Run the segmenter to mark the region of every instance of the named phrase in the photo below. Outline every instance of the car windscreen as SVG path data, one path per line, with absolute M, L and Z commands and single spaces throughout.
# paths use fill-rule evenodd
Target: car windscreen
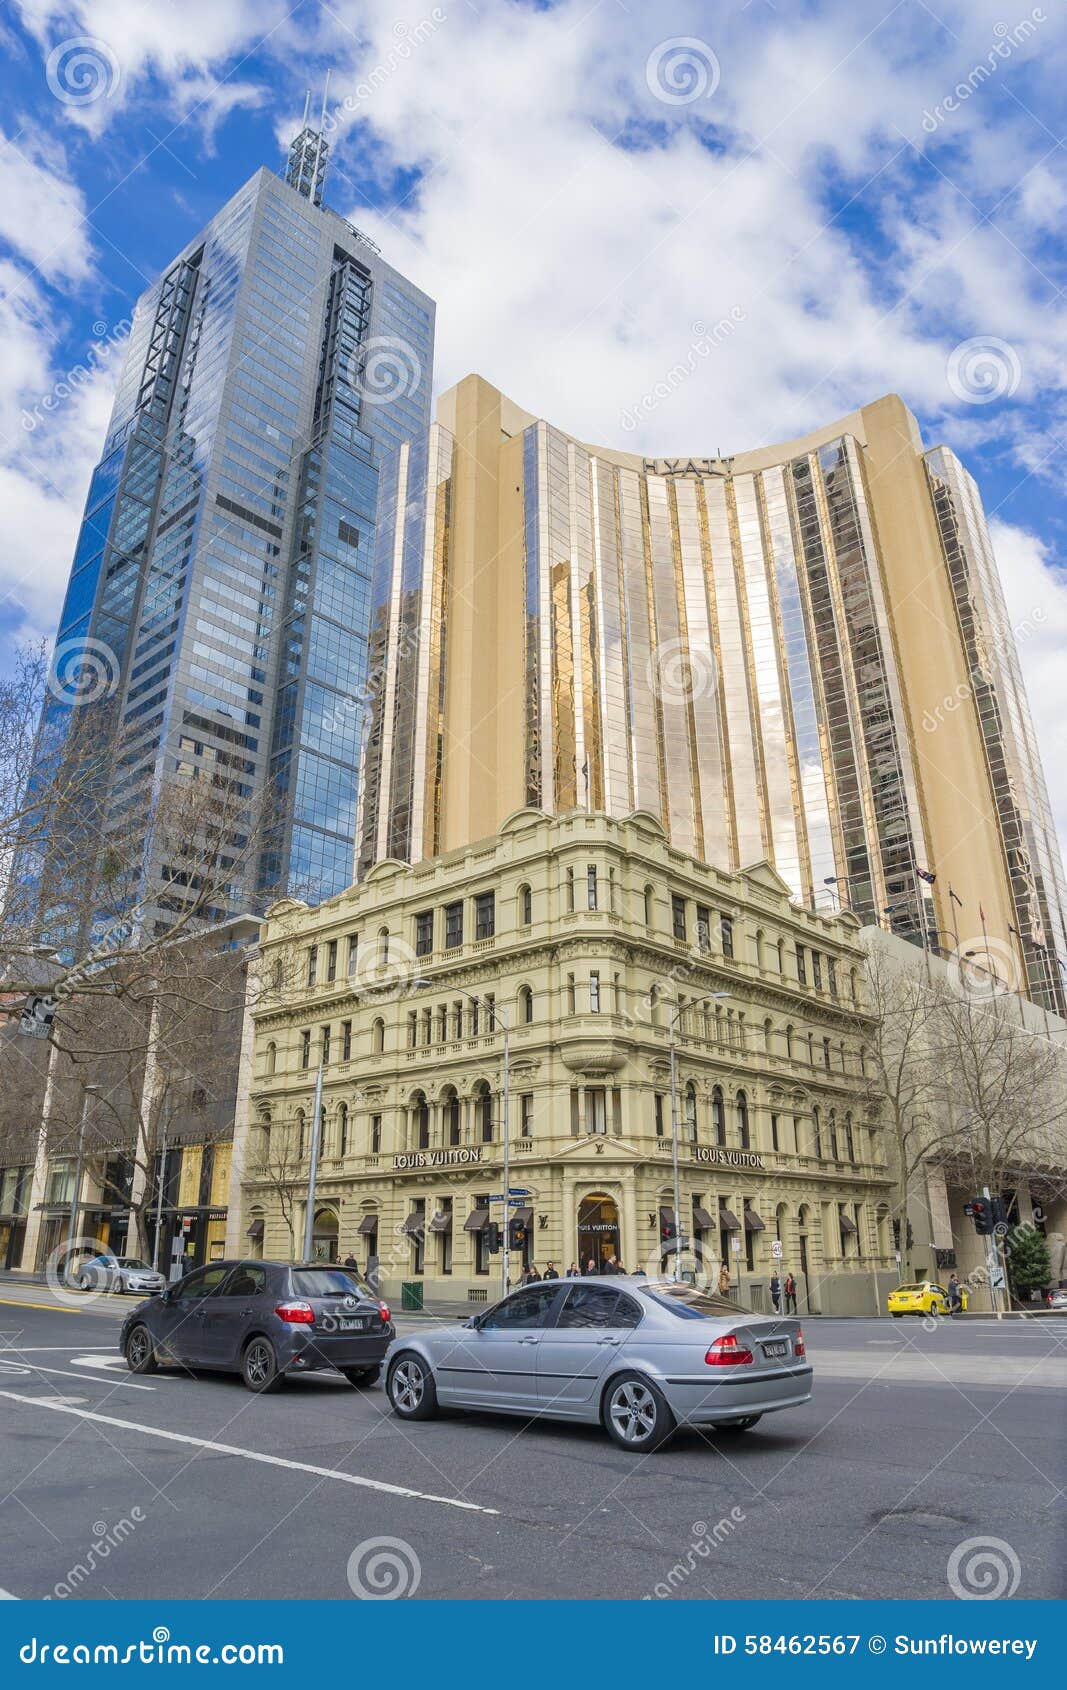
M 139 1259 L 126 1257 L 124 1258 L 118 1258 L 118 1265 L 124 1269 L 146 1271 L 152 1271 L 149 1264 Z
M 294 1268 L 292 1275 L 294 1294 L 307 1298 L 337 1297 L 356 1294 L 374 1300 L 374 1292 L 353 1272 L 345 1268 L 324 1267 L 320 1268 Z
M 741 1306 L 718 1294 L 685 1284 L 663 1284 L 663 1285 L 635 1287 L 639 1293 L 661 1307 L 667 1308 L 678 1317 L 692 1319 L 715 1318 L 727 1318 L 734 1319 L 745 1312 Z

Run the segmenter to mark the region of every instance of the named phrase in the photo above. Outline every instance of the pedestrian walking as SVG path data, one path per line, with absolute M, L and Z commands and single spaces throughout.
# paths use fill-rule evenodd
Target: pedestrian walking
M 729 1296 L 730 1288 L 730 1271 L 725 1259 L 721 1264 L 718 1280 L 719 1294 L 725 1297 Z
M 345 1258 L 343 1264 L 346 1268 L 353 1269 L 358 1269 L 358 1262 L 350 1250 Z
M 776 1313 L 780 1313 L 780 1308 L 782 1288 L 781 1281 L 776 1269 L 772 1274 L 770 1281 L 770 1294 L 773 1307 Z
M 586 1265 L 585 1272 L 585 1276 L 591 1276 L 597 1274 L 598 1270 L 597 1264 L 594 1258 L 589 1258 Z
M 557 1269 L 552 1261 L 548 1261 L 541 1277 L 543 1281 L 546 1280 L 558 1279 L 560 1276 Z
M 784 1283 L 785 1305 L 785 1313 L 797 1314 L 797 1285 L 795 1277 L 791 1271 L 786 1276 Z
M 962 1291 L 957 1275 L 954 1271 L 950 1276 L 947 1291 L 950 1315 L 954 1315 L 962 1310 Z
M 566 1272 L 566 1278 L 571 1279 L 581 1277 L 581 1271 L 576 1261 L 572 1263 Z

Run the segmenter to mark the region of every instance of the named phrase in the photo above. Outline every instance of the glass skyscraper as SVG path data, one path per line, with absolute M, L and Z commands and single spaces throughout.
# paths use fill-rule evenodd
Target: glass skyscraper
M 385 856 L 416 862 L 489 836 L 517 809 L 653 814 L 678 849 L 729 871 L 768 860 L 801 904 L 840 905 L 909 939 L 967 957 L 1052 1009 L 1064 1010 L 1061 960 L 1067 964 L 1067 897 L 1044 777 L 977 486 L 947 448 L 924 449 L 914 417 L 891 395 L 802 439 L 728 458 L 649 459 L 584 444 L 522 410 L 477 376 L 442 396 L 432 430 L 399 448 L 384 466 L 372 599 L 371 660 L 376 679 L 360 801 L 360 872 Z
M 434 342 L 434 303 L 384 261 L 370 239 L 321 202 L 327 150 L 323 136 L 305 126 L 293 144 L 285 179 L 261 168 L 185 248 L 138 303 L 102 457 L 93 475 L 56 641 L 66 672 L 81 664 L 99 676 L 98 697 L 72 705 L 58 685 L 41 722 L 39 767 L 62 755 L 74 709 L 97 711 L 101 728 L 92 822 L 101 837 L 151 813 L 153 789 L 173 775 L 221 780 L 251 799 L 269 790 L 273 819 L 233 898 L 245 908 L 285 891 L 317 901 L 351 882 L 379 457 L 428 425 Z M 165 925 L 183 905 L 182 877 L 159 864 L 170 884 L 167 900 L 150 918 Z

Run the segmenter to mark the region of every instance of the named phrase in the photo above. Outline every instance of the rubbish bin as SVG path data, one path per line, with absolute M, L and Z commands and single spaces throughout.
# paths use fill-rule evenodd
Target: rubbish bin
M 411 1282 L 402 1282 L 401 1293 L 401 1305 L 403 1311 L 417 1311 L 423 1309 L 423 1284 L 420 1280 Z

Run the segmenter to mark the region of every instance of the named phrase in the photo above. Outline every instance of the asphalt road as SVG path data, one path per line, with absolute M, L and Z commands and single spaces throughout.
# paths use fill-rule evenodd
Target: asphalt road
M 162 1374 L 135 1380 L 117 1359 L 116 1332 L 129 1304 L 114 1298 L 60 1307 L 43 1287 L 0 1284 L 0 1588 L 16 1597 L 351 1598 L 362 1588 L 402 1589 L 419 1599 L 948 1597 L 950 1558 L 972 1540 L 997 1540 L 990 1551 L 961 1550 L 956 1578 L 1002 1577 L 1018 1598 L 1061 1598 L 1066 1594 L 1064 1517 L 1067 1321 L 955 1323 L 927 1331 L 919 1321 L 817 1321 L 806 1328 L 817 1384 L 810 1405 L 769 1417 L 743 1438 L 681 1434 L 661 1453 L 634 1459 L 593 1429 L 460 1414 L 403 1427 L 391 1416 L 381 1390 L 356 1391 L 331 1376 L 308 1377 L 261 1399 L 227 1376 Z

